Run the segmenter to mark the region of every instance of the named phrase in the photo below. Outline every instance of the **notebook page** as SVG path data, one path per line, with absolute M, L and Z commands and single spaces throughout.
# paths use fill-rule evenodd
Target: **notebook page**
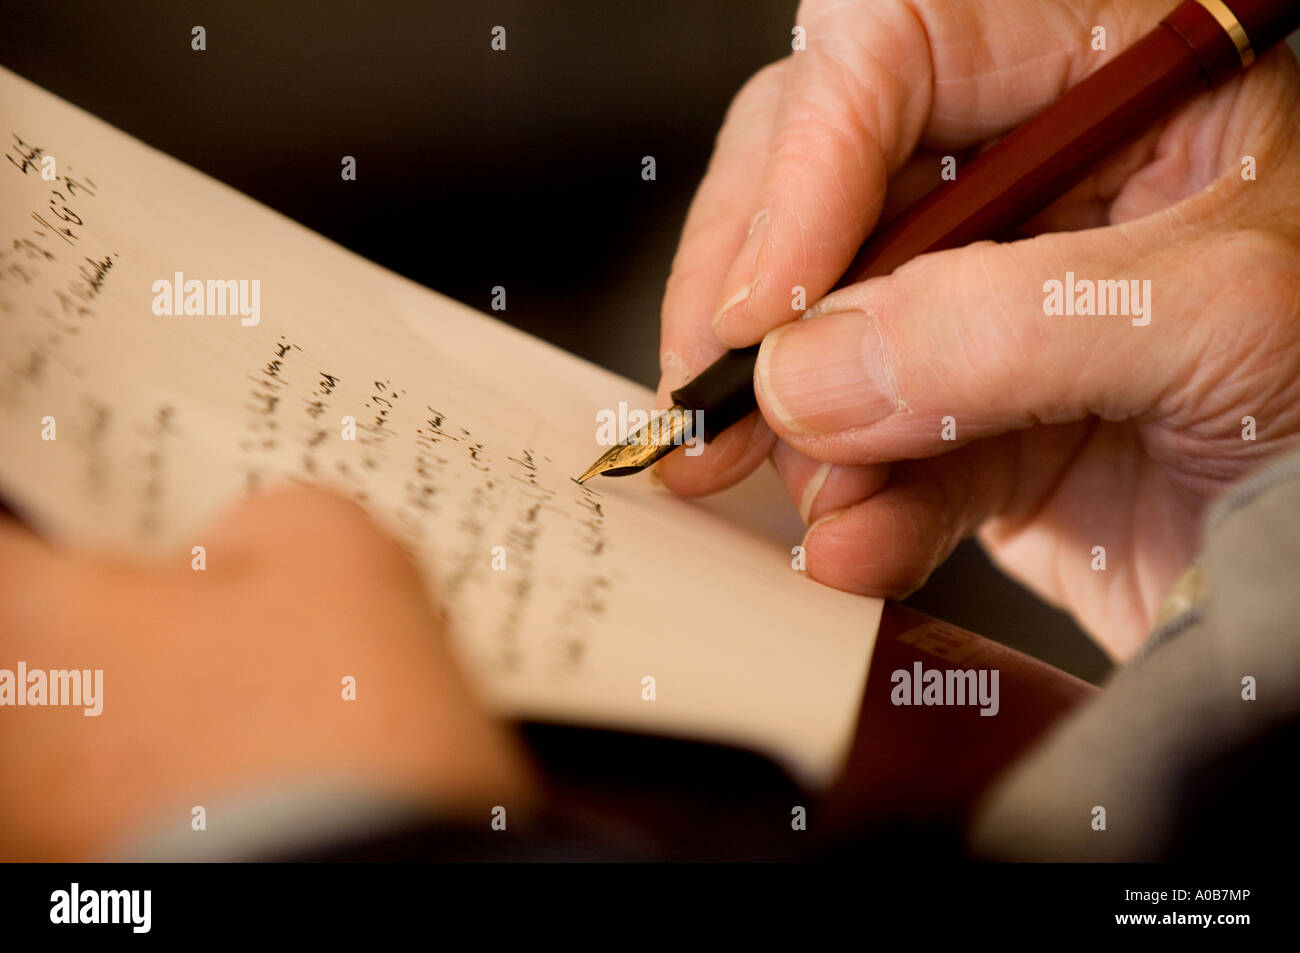
M 599 411 L 652 407 L 652 393 L 368 262 L 0 69 L 0 489 L 9 502 L 52 538 L 190 561 L 202 524 L 222 507 L 265 486 L 286 481 L 331 485 L 360 503 L 415 555 L 437 599 L 448 609 L 458 653 L 488 699 L 506 715 L 699 737 L 766 751 L 810 785 L 828 781 L 848 753 L 882 603 L 824 588 L 790 566 L 803 530 L 769 470 L 707 503 L 680 501 L 644 475 L 577 486 L 571 479 L 597 456 L 596 424 Z

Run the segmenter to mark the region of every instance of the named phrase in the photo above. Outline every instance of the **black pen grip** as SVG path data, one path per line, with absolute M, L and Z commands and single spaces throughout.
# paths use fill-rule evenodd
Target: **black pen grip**
M 691 381 L 671 393 L 673 401 L 689 410 L 702 411 L 703 439 L 710 443 L 719 434 L 755 410 L 757 405 L 753 384 L 753 376 L 759 345 L 729 351 Z

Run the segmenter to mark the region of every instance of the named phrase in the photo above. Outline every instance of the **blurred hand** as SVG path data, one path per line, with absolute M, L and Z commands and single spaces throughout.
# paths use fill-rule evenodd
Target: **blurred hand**
M 206 547 L 207 571 L 192 571 L 188 553 L 181 553 L 164 568 L 53 549 L 10 521 L 0 519 L 0 667 L 12 669 L 20 659 L 31 669 L 103 669 L 103 714 L 86 718 L 81 708 L 0 707 L 0 859 L 90 859 L 143 827 L 189 829 L 189 807 L 296 783 L 351 781 L 443 814 L 465 814 L 488 825 L 492 806 L 505 805 L 511 818 L 527 814 L 530 778 L 514 739 L 481 710 L 453 663 L 444 629 L 406 555 L 354 505 L 322 491 L 271 492 L 240 506 L 194 541 Z M 356 700 L 342 700 L 344 676 L 356 679 Z
M 962 538 L 976 531 L 994 559 L 1048 600 L 1067 609 L 1116 657 L 1128 656 L 1146 633 L 1172 581 L 1195 553 L 1200 514 L 1217 492 L 1266 457 L 1295 445 L 1300 424 L 1300 72 L 1289 49 L 1275 48 L 1243 76 L 1192 102 L 1103 166 L 1025 228 L 1026 240 L 976 245 L 920 257 L 891 274 L 822 298 L 803 322 L 792 308 L 793 288 L 803 286 L 811 303 L 829 291 L 875 224 L 939 184 L 940 156 L 973 150 L 1026 119 L 1157 24 L 1175 0 L 1074 0 L 805 2 L 795 20 L 807 30 L 807 49 L 763 70 L 736 96 L 688 218 L 663 303 L 660 401 L 725 350 L 763 341 L 754 382 L 761 410 L 692 458 L 674 452 L 659 465 L 664 482 L 683 495 L 710 493 L 736 482 L 770 455 L 810 528 L 805 543 L 809 574 L 841 589 L 899 598 L 920 585 Z M 1044 282 L 1082 278 L 1150 280 L 1153 318 L 1144 328 L 1121 316 L 1045 316 Z M 1108 53 L 1089 48 L 1092 25 L 1106 26 Z M 1107 571 L 1091 571 L 1093 546 L 1106 548 Z M 1255 157 L 1257 181 L 1242 180 L 1243 156 Z M 1257 420 L 1258 440 L 1242 440 L 1246 415 Z M 942 417 L 954 417 L 956 441 L 942 440 Z

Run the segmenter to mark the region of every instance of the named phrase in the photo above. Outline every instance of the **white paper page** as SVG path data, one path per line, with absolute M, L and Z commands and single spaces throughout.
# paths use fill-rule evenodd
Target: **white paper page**
M 765 751 L 809 784 L 825 783 L 839 770 L 852 738 L 882 603 L 821 587 L 790 567 L 803 531 L 769 470 L 706 505 L 678 500 L 644 475 L 577 486 L 571 479 L 597 456 L 596 414 L 624 402 L 651 410 L 648 391 L 394 275 L 127 136 L 12 74 L 0 69 L 0 487 L 8 500 L 53 538 L 188 557 L 202 523 L 241 495 L 284 478 L 332 485 L 356 499 L 413 551 L 449 612 L 462 660 L 503 714 L 699 737 Z M 244 282 L 243 313 L 155 314 L 184 302 L 189 280 Z M 220 310 L 205 284 L 192 309 Z M 643 700 L 644 677 L 655 679 L 655 700 Z M 43 440 L 46 417 L 54 417 L 57 439 Z M 344 417 L 356 421 L 356 439 L 345 439 Z M 180 286 L 181 296 L 155 289 L 156 281 Z

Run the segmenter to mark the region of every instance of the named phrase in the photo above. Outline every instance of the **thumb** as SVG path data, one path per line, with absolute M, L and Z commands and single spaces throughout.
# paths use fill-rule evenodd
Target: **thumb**
M 1077 233 L 1057 233 L 1003 245 L 988 242 L 921 257 L 889 275 L 841 290 L 823 300 L 803 319 L 774 330 L 764 338 L 755 369 L 755 387 L 763 414 L 777 435 L 808 455 L 835 463 L 872 463 L 937 455 L 972 440 L 1041 423 L 1065 423 L 1094 415 L 1113 420 L 1148 415 L 1209 347 L 1232 287 L 1233 260 L 1222 237 L 1210 254 L 1211 234 L 1190 228 L 1186 217 L 1160 213 L 1137 222 Z

